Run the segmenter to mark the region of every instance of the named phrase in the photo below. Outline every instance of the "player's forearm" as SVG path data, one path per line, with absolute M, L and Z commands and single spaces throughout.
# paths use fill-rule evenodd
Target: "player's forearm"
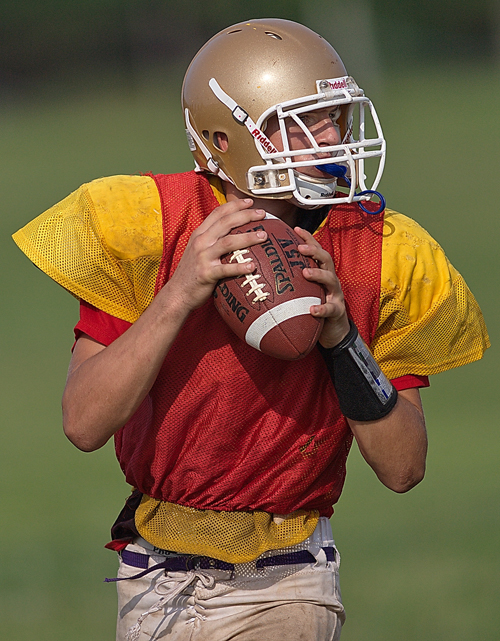
M 151 388 L 166 356 L 189 312 L 180 305 L 170 304 L 165 288 L 136 323 L 107 348 L 88 339 L 80 339 L 75 348 L 63 397 L 63 424 L 65 433 L 72 443 L 84 451 L 93 451 L 104 445 L 112 435 L 130 419 Z
M 397 404 L 391 412 L 384 418 L 376 421 L 364 422 L 349 421 L 350 425 L 363 456 L 375 472 L 382 483 L 395 492 L 407 492 L 424 478 L 427 447 L 427 438 L 423 413 L 420 402 L 418 390 L 406 390 L 399 393 Z

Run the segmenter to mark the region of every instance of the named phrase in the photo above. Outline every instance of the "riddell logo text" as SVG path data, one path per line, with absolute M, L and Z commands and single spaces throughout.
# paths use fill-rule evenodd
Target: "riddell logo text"
M 347 88 L 347 84 L 345 79 L 340 79 L 342 80 L 331 81 L 329 80 L 327 81 L 332 89 L 345 89 Z
M 261 143 L 268 153 L 278 153 L 278 151 L 272 144 L 267 137 L 263 135 L 261 131 L 257 127 L 252 131 L 252 135 Z

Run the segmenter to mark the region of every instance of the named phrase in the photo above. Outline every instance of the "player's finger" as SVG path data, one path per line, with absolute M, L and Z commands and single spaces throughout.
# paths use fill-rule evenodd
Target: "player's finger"
M 305 244 L 321 248 L 319 243 L 310 232 L 300 227 L 296 226 L 294 230 L 297 234 L 304 242 Z
M 302 255 L 306 256 L 314 260 L 318 264 L 320 268 L 328 270 L 335 272 L 334 264 L 331 256 L 326 250 L 309 245 L 299 245 L 298 249 Z
M 228 234 L 219 238 L 213 239 L 209 238 L 211 232 L 207 232 L 192 239 L 191 243 L 194 253 L 202 263 L 211 265 L 218 264 L 222 256 L 236 252 L 239 250 L 243 252 L 248 248 L 263 242 L 267 239 L 267 233 L 263 230 L 259 230 L 238 234 Z M 240 262 L 248 262 L 247 258 L 244 254 L 239 257 Z
M 265 217 L 266 213 L 263 209 L 245 209 L 229 213 L 217 219 L 207 232 L 216 239 L 225 237 L 235 228 L 247 225 L 255 226 L 255 230 L 256 232 L 261 220 L 262 221 Z
M 319 283 L 325 288 L 327 295 L 332 294 L 334 295 L 342 292 L 341 286 L 338 278 L 333 270 L 318 268 L 305 268 L 303 271 L 303 275 L 307 280 Z
M 331 255 L 324 249 L 320 245 L 305 244 L 301 244 L 297 246 L 299 250 L 303 255 L 313 259 L 317 263 L 333 269 L 333 261 Z
M 262 242 L 267 238 L 267 235 L 261 227 L 259 223 L 265 216 L 264 210 L 253 210 L 248 210 L 238 211 L 218 219 L 202 233 L 196 229 L 192 237 L 194 242 L 199 243 L 199 248 L 214 249 L 210 254 L 212 256 L 218 255 L 218 257 L 226 253 Z M 248 224 L 249 231 L 242 234 L 231 234 L 232 229 Z M 239 240 L 234 240 L 241 237 Z
M 343 307 L 340 303 L 330 302 L 325 302 L 324 304 L 311 306 L 310 310 L 310 314 L 318 318 L 331 318 L 340 317 L 343 311 Z
M 221 256 L 235 252 L 239 250 L 244 250 L 257 244 L 264 242 L 267 238 L 267 233 L 263 230 L 257 230 L 248 232 L 233 234 L 228 234 L 218 239 L 216 243 L 207 249 L 208 256 L 220 258 Z
M 252 199 L 236 199 L 220 206 L 211 212 L 211 213 L 195 231 L 196 235 L 207 233 L 212 241 L 229 233 L 234 228 L 250 222 L 262 220 L 265 216 L 265 211 L 261 209 L 255 209 L 251 208 L 253 203 Z
M 256 266 L 254 262 L 250 261 L 247 263 L 240 263 L 236 261 L 231 263 L 220 263 L 212 267 L 211 275 L 215 282 L 225 278 L 233 278 L 250 274 L 255 270 Z
M 249 209 L 253 204 L 253 200 L 249 197 L 244 199 L 237 199 L 229 201 L 220 205 L 213 210 L 199 226 L 197 229 L 200 233 L 207 231 L 217 220 L 225 216 L 242 210 Z
M 321 246 L 315 238 L 308 232 L 297 226 L 295 230 L 305 243 L 298 245 L 299 251 L 304 255 L 309 257 L 316 261 L 321 268 L 334 270 L 334 264 L 331 255 L 324 249 Z

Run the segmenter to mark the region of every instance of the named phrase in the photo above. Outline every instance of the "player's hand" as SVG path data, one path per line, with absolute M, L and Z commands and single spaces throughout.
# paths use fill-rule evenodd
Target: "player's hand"
M 325 319 L 323 330 L 319 338 L 320 344 L 326 348 L 331 348 L 337 345 L 347 334 L 350 328 L 347 316 L 343 294 L 340 282 L 335 272 L 333 260 L 329 253 L 323 249 L 316 239 L 307 231 L 299 227 L 295 227 L 295 231 L 305 242 L 297 247 L 303 255 L 313 259 L 317 264 L 318 268 L 307 268 L 302 271 L 305 279 L 322 284 L 326 292 L 326 299 L 324 304 L 311 306 L 310 311 L 313 316 Z
M 260 209 L 250 209 L 253 203 L 252 199 L 236 199 L 221 205 L 214 210 L 192 234 L 177 268 L 168 283 L 168 298 L 175 297 L 187 309 L 192 310 L 202 305 L 211 295 L 218 281 L 223 278 L 241 276 L 252 272 L 257 267 L 253 262 L 224 264 L 220 260 L 223 255 L 266 241 L 267 233 L 260 231 L 233 235 L 229 233 L 234 228 L 252 221 L 261 221 L 265 216 L 265 211 Z

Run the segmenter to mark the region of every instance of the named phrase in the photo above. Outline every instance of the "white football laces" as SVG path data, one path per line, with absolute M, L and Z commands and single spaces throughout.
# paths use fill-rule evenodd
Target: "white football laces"
M 271 293 L 267 292 L 264 292 L 265 283 L 259 283 L 258 281 L 262 275 L 253 273 L 246 276 L 246 278 L 241 285 L 242 288 L 248 285 L 251 287 L 246 294 L 247 297 L 253 294 L 256 294 L 251 303 L 261 302 L 267 299 Z M 249 249 L 243 249 L 234 251 L 229 262 L 235 261 L 241 264 L 251 262 L 252 258 L 243 256 L 249 253 Z

